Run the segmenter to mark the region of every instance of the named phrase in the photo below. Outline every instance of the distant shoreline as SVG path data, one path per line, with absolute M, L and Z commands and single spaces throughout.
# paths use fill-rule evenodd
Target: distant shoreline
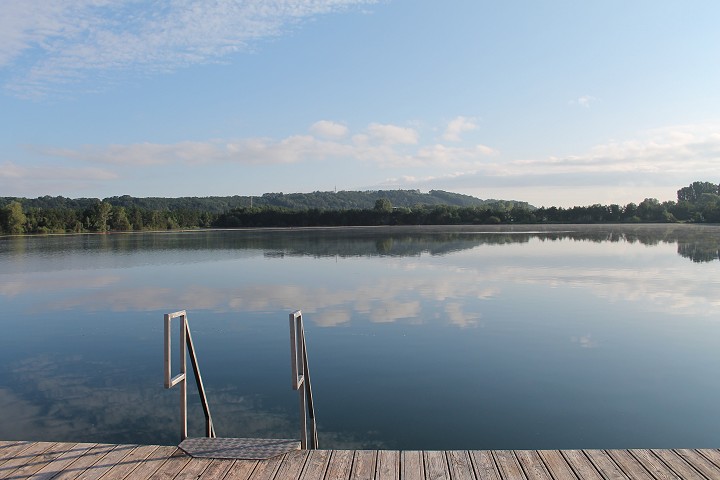
M 9 234 L 0 234 L 0 238 L 68 237 L 73 236 L 125 236 L 149 234 L 157 235 L 163 234 L 225 232 L 271 233 L 276 232 L 287 232 L 354 231 L 375 232 L 382 231 L 400 233 L 422 230 L 428 233 L 456 232 L 461 233 L 500 233 L 504 234 L 563 233 L 571 232 L 581 229 L 593 228 L 602 229 L 610 227 L 626 230 L 640 230 L 650 228 L 658 228 L 663 226 L 671 230 L 678 228 L 696 227 L 700 228 L 719 227 L 720 223 L 661 223 L 657 222 L 639 223 L 625 223 L 610 222 L 606 223 L 572 223 L 516 224 L 484 225 L 449 225 L 445 224 L 429 225 L 368 225 L 344 226 L 267 227 L 209 228 L 190 228 L 159 230 L 125 231 L 91 232 L 37 233 Z

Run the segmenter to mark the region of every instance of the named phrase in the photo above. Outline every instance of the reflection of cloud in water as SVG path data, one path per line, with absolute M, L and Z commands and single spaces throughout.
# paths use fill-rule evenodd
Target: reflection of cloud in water
M 381 279 L 369 274 L 358 286 L 316 286 L 271 284 L 242 286 L 235 288 L 213 288 L 189 285 L 173 288 L 155 286 L 124 288 L 116 277 L 100 276 L 96 281 L 84 272 L 79 281 L 68 274 L 67 284 L 101 284 L 106 281 L 110 287 L 94 290 L 92 295 L 85 294 L 65 297 L 42 307 L 51 310 L 77 309 L 91 311 L 162 311 L 180 308 L 221 312 L 259 312 L 301 309 L 310 315 L 308 319 L 322 326 L 334 326 L 348 323 L 354 315 L 366 316 L 369 321 L 379 323 L 413 319 L 421 323 L 434 316 L 424 311 L 426 301 L 440 304 L 448 322 L 460 326 L 476 325 L 480 312 L 462 312 L 470 299 L 488 300 L 499 296 L 502 290 L 513 284 L 533 284 L 545 286 L 586 289 L 596 296 L 610 300 L 642 303 L 644 308 L 654 311 L 672 311 L 679 314 L 708 315 L 717 313 L 720 301 L 709 297 L 708 290 L 713 285 L 693 270 L 640 266 L 633 269 L 608 267 L 580 268 L 565 266 L 480 265 L 476 267 L 414 263 L 394 264 L 388 259 Z M 61 283 L 41 282 L 36 289 L 48 291 L 63 287 Z
M 401 319 L 420 317 L 420 304 L 417 300 L 413 302 L 402 303 L 394 302 L 387 302 L 375 308 L 370 311 L 370 318 L 373 323 L 387 323 L 394 322 Z
M 548 285 L 587 289 L 598 297 L 613 301 L 640 302 L 647 310 L 662 312 L 672 310 L 674 314 L 711 316 L 717 314 L 720 306 L 720 301 L 709 294 L 713 289 L 717 290 L 717 283 L 714 288 L 705 276 L 699 275 L 693 270 L 647 267 L 642 269 L 596 268 L 581 270 L 575 268 L 563 267 L 550 269 L 544 268 L 505 267 L 495 273 L 501 278 L 514 278 L 517 283 Z
M 570 342 L 577 344 L 583 348 L 593 348 L 597 347 L 597 342 L 593 340 L 592 335 L 588 334 L 578 337 L 572 337 Z
M 90 272 L 75 272 L 71 275 L 40 275 L 36 274 L 30 277 L 14 275 L 9 280 L 0 275 L 0 295 L 11 298 L 23 294 L 41 291 L 44 292 L 58 292 L 66 290 L 72 290 L 94 288 L 104 288 L 119 283 L 123 277 L 116 275 L 97 275 Z
M 118 371 L 106 366 L 104 374 L 117 380 L 118 385 L 109 385 L 101 378 L 92 378 L 88 373 L 88 367 L 80 356 L 60 358 L 41 356 L 25 359 L 10 365 L 9 370 L 12 377 L 13 391 L 4 390 L 0 398 L 0 408 L 5 418 L 12 418 L 14 422 L 2 423 L 3 437 L 8 437 L 7 428 L 17 431 L 18 435 L 10 437 L 25 439 L 42 438 L 47 440 L 125 442 L 141 437 L 167 443 L 169 438 L 158 433 L 165 431 L 174 424 L 168 398 L 164 398 L 160 389 L 153 391 L 142 390 L 136 385 L 120 385 L 121 380 L 127 375 L 117 375 Z M 82 373 L 68 373 L 80 366 Z M 97 371 L 99 365 L 94 365 L 92 371 Z M 150 431 L 155 434 L 147 437 Z M 111 438 L 107 432 L 113 432 Z
M 146 377 L 133 380 L 133 372 L 108 364 L 94 364 L 90 369 L 82 356 L 54 357 L 45 355 L 24 359 L 9 366 L 8 371 L 12 378 L 13 390 L 0 387 L 0 408 L 3 418 L 11 421 L 0 422 L 0 438 L 36 440 L 163 444 L 177 444 L 179 430 L 178 389 L 165 390 L 160 381 L 147 381 Z M 240 395 L 236 386 L 207 389 L 217 433 L 227 436 L 268 438 L 292 438 L 297 436 L 297 412 L 266 408 L 260 395 Z M 319 424 L 320 435 L 325 447 L 346 448 L 362 448 L 367 445 L 350 434 L 324 431 Z M 190 387 L 188 411 L 191 435 L 202 435 L 204 420 L 196 394 Z M 288 389 L 288 396 L 295 395 Z
M 569 251 L 565 242 L 554 242 L 544 245 L 516 246 L 503 257 L 494 249 L 435 259 L 388 257 L 350 265 L 363 265 L 362 275 L 346 276 L 342 282 L 313 283 L 296 276 L 279 275 L 277 284 L 263 276 L 264 283 L 215 288 L 207 285 L 183 283 L 182 277 L 174 279 L 173 286 L 166 286 L 154 277 L 145 278 L 133 275 L 132 270 L 122 270 L 113 275 L 93 275 L 91 271 L 65 271 L 53 274 L 28 274 L 0 285 L 0 295 L 10 296 L 31 293 L 43 300 L 43 294 L 68 291 L 63 298 L 50 300 L 33 308 L 49 310 L 110 311 L 167 311 L 179 308 L 220 312 L 258 312 L 304 310 L 310 320 L 321 326 L 347 325 L 353 318 L 363 318 L 376 323 L 391 322 L 422 323 L 434 318 L 459 326 L 475 326 L 481 315 L 475 301 L 495 299 L 502 293 L 512 294 L 517 285 L 583 289 L 602 299 L 637 303 L 651 311 L 671 311 L 679 314 L 708 315 L 718 313 L 720 301 L 711 296 L 712 283 L 696 267 L 684 268 L 677 266 L 666 268 L 642 261 L 618 265 L 609 259 L 614 257 L 633 258 L 633 249 L 642 256 L 649 251 L 642 245 L 623 242 L 575 242 Z M 598 265 L 592 268 L 579 266 L 591 258 Z M 202 277 L 188 277 L 187 282 L 204 282 Z M 272 263 L 269 268 L 281 268 L 281 263 Z
M 482 280 L 470 270 L 452 270 L 443 277 L 440 272 L 433 272 L 429 278 L 419 275 L 415 277 L 385 278 L 352 288 L 339 288 L 334 290 L 324 287 L 309 287 L 297 285 L 253 285 L 236 288 L 211 288 L 200 286 L 188 286 L 174 289 L 162 287 L 138 287 L 123 289 L 116 285 L 110 289 L 98 291 L 91 296 L 79 295 L 52 302 L 44 307 L 50 310 L 127 311 L 158 311 L 182 308 L 190 310 L 235 311 L 261 312 L 280 309 L 289 310 L 302 309 L 305 313 L 318 314 L 309 318 L 321 326 L 334 326 L 349 322 L 353 312 L 367 316 L 371 322 L 382 323 L 422 317 L 422 304 L 416 297 L 441 303 L 449 299 L 475 298 L 488 300 L 499 293 L 498 287 L 480 287 Z M 451 307 L 451 323 L 458 324 L 459 307 Z
M 461 327 L 473 327 L 478 325 L 478 321 L 481 316 L 479 313 L 471 314 L 463 312 L 463 305 L 459 303 L 449 303 L 445 305 L 445 311 L 449 323 Z
M 316 325 L 323 327 L 332 327 L 344 324 L 349 323 L 351 318 L 351 313 L 347 310 L 330 310 L 326 311 L 323 311 L 314 316 L 313 320 Z

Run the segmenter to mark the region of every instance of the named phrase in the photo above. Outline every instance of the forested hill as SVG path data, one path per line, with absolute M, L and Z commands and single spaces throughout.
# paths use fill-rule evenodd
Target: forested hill
M 570 208 L 554 207 L 535 208 L 524 202 L 489 200 L 440 191 L 421 192 L 403 190 L 360 192 L 317 192 L 309 194 L 266 194 L 259 197 L 230 197 L 136 198 L 128 196 L 106 198 L 74 199 L 47 196 L 34 199 L 0 197 L 0 234 L 91 232 L 162 230 L 201 228 L 349 226 L 378 225 L 430 225 L 542 223 L 665 222 L 720 223 L 720 184 L 698 181 L 677 191 L 678 200 L 661 202 L 654 198 L 646 198 L 639 203 L 579 206 Z
M 355 209 L 372 209 L 378 199 L 387 198 L 394 207 L 412 207 L 418 205 L 430 206 L 443 205 L 462 207 L 482 206 L 492 209 L 509 209 L 516 207 L 534 210 L 535 208 L 526 202 L 507 200 L 483 200 L 472 196 L 436 190 L 424 194 L 418 190 L 380 190 L 376 191 L 350 191 L 299 193 L 286 194 L 280 193 L 268 193 L 257 197 L 241 196 L 183 197 L 177 198 L 116 196 L 102 199 L 114 207 L 137 208 L 159 211 L 168 211 L 189 210 L 213 213 L 222 213 L 240 207 L 278 207 L 301 210 L 306 209 L 325 209 L 332 210 Z M 33 199 L 9 197 L 0 197 L 0 208 L 16 200 L 25 208 L 58 209 L 83 209 L 95 207 L 99 200 L 95 198 L 73 198 L 45 196 Z

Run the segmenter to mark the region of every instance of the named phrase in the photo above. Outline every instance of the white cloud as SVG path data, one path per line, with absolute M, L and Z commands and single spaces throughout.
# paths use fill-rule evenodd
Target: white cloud
M 347 153 L 348 147 L 339 143 L 320 140 L 308 135 L 294 135 L 278 141 L 262 138 L 252 138 L 233 141 L 183 142 L 171 144 L 142 143 L 138 144 L 101 146 L 85 146 L 79 149 L 60 149 L 50 148 L 36 149 L 42 154 L 74 160 L 126 166 L 145 166 L 175 164 L 188 165 L 198 165 L 210 163 L 277 164 L 298 162 L 306 160 L 322 160 L 332 155 L 342 155 Z
M 402 144 L 413 145 L 418 143 L 418 133 L 414 129 L 387 124 L 371 123 L 366 130 L 369 136 L 385 144 L 390 145 Z
M 720 177 L 720 124 L 697 124 L 662 128 L 641 132 L 636 138 L 620 141 L 612 141 L 589 148 L 586 152 L 570 156 L 523 160 L 500 160 L 477 163 L 471 168 L 442 174 L 391 179 L 387 182 L 409 186 L 426 185 L 441 182 L 451 182 L 456 185 L 497 186 L 588 186 L 615 185 L 631 182 L 651 182 L 661 178 L 682 184 L 688 178 L 692 179 Z M 456 161 L 463 155 L 471 156 L 471 149 L 454 149 L 440 145 L 420 150 L 438 161 L 452 159 Z M 477 150 L 476 155 L 493 152 Z
M 477 159 L 480 159 L 497 154 L 497 151 L 485 145 L 477 145 L 473 147 L 465 148 L 450 147 L 440 144 L 437 144 L 419 149 L 417 153 L 417 157 L 422 163 L 438 165 L 457 166 L 477 163 Z
M 140 74 L 169 71 L 193 64 L 211 62 L 238 51 L 247 51 L 253 42 L 280 35 L 307 18 L 356 6 L 376 3 L 376 0 L 290 0 L 271 2 L 261 0 L 210 2 L 195 0 L 178 0 L 171 2 L 145 2 L 138 0 L 7 0 L 0 3 L 0 67 L 11 68 L 15 76 L 5 87 L 25 96 L 41 96 L 65 83 L 74 83 L 95 74 L 124 71 Z
M 53 166 L 19 166 L 12 162 L 5 162 L 0 165 L 0 181 L 30 178 L 41 181 L 50 180 L 108 180 L 117 178 L 117 174 L 108 170 L 97 168 L 68 168 Z
M 212 164 L 256 166 L 328 162 L 369 165 L 384 169 L 402 169 L 403 176 L 386 179 L 378 178 L 368 188 L 391 186 L 395 188 L 445 189 L 478 195 L 483 198 L 516 198 L 540 205 L 575 205 L 580 203 L 618 203 L 637 202 L 648 196 L 671 200 L 677 188 L 698 179 L 720 178 L 720 124 L 712 123 L 666 127 L 642 132 L 632 138 L 610 141 L 597 145 L 575 155 L 516 160 L 503 158 L 498 151 L 486 145 L 464 146 L 424 143 L 419 132 L 413 129 L 374 122 L 358 133 L 332 120 L 323 120 L 310 126 L 310 133 L 276 139 L 263 137 L 180 142 L 169 144 L 147 143 L 119 145 L 92 145 L 73 148 L 31 147 L 33 155 L 46 157 L 40 166 L 23 166 L 9 162 L 0 165 L 0 186 L 6 186 L 6 191 L 45 192 L 49 182 L 64 183 L 59 191 L 67 191 L 70 185 L 81 187 L 129 175 L 135 166 L 173 165 L 179 168 Z M 567 191 L 568 198 L 561 197 L 561 191 Z M 84 168 L 78 161 L 90 164 Z
M 461 116 L 458 116 L 449 123 L 442 137 L 445 141 L 460 141 L 462 133 L 475 130 L 478 126 L 473 119 Z
M 350 132 L 344 125 L 327 120 L 316 122 L 309 130 L 319 136 L 307 135 L 293 135 L 283 139 L 257 138 L 195 142 L 188 141 L 171 144 L 143 143 L 123 145 L 96 146 L 89 145 L 74 149 L 62 148 L 34 147 L 34 151 L 43 155 L 65 159 L 119 166 L 188 165 L 201 165 L 211 163 L 233 163 L 253 165 L 285 164 L 329 160 L 353 160 L 388 168 L 401 167 L 449 167 L 456 168 L 477 165 L 498 152 L 488 146 L 480 145 L 465 148 L 449 147 L 439 144 L 424 146 L 417 145 L 420 139 L 418 132 L 413 129 L 386 124 L 371 123 L 364 132 L 345 139 Z
M 310 132 L 316 135 L 324 137 L 337 138 L 345 137 L 348 133 L 348 129 L 345 125 L 332 121 L 322 120 L 313 124 L 310 128 Z
M 637 138 L 623 141 L 612 141 L 592 147 L 589 151 L 583 154 L 561 158 L 551 157 L 543 160 L 519 162 L 516 165 L 524 170 L 538 173 L 553 170 L 565 172 L 624 172 L 636 174 L 661 172 L 666 173 L 693 171 L 699 175 L 704 173 L 715 174 L 720 173 L 720 124 L 697 124 L 662 128 L 642 132 Z
M 591 104 L 595 103 L 598 99 L 590 95 L 584 95 L 572 101 L 571 100 L 570 104 L 579 106 L 585 108 L 590 108 Z
M 11 196 L 35 196 L 49 192 L 64 192 L 71 189 L 83 190 L 119 178 L 119 174 L 106 168 L 45 165 L 26 166 L 7 161 L 0 164 L 0 190 Z

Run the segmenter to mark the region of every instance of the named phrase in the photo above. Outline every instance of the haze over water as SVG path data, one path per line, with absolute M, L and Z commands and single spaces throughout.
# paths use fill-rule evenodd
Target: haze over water
M 187 309 L 218 437 L 297 437 L 297 397 L 290 387 L 288 313 L 301 308 L 304 313 L 321 447 L 432 449 L 714 447 L 720 440 L 720 293 L 719 227 L 705 226 L 568 226 L 380 228 L 257 231 L 212 231 L 177 233 L 0 238 L 0 329 L 0 439 L 155 443 L 178 443 L 178 391 L 162 389 L 162 314 Z M 202 436 L 202 413 L 191 389 L 191 435 Z

